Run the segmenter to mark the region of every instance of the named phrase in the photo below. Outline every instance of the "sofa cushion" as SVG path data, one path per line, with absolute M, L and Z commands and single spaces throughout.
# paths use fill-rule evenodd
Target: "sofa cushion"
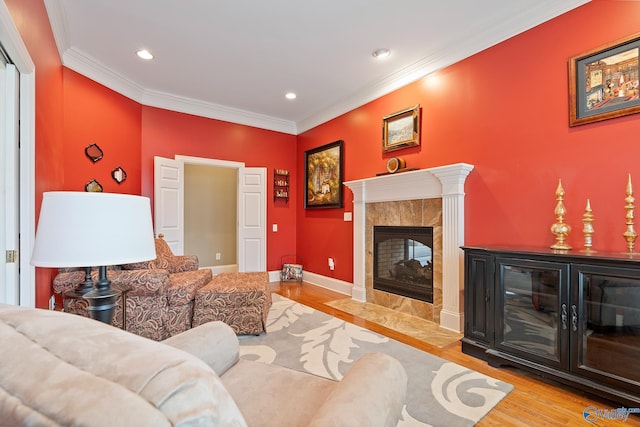
M 3 350 L 0 366 L 0 420 L 9 425 L 85 425 L 106 426 L 219 425 L 242 426 L 246 424 L 237 406 L 222 384 L 218 376 L 204 362 L 181 350 L 131 334 L 90 319 L 59 312 L 23 308 L 0 304 L 0 340 Z

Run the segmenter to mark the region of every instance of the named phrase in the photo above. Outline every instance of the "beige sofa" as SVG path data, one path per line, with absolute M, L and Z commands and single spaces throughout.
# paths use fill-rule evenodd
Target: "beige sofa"
M 405 399 L 407 376 L 401 364 L 389 356 L 377 353 L 368 355 L 356 361 L 341 381 L 337 382 L 281 367 L 239 359 L 238 340 L 231 328 L 221 322 L 211 322 L 189 330 L 161 342 L 150 340 L 84 317 L 53 311 L 23 308 L 0 304 L 0 420 L 2 425 L 51 426 L 64 425 L 87 426 L 284 426 L 393 426 L 397 424 Z

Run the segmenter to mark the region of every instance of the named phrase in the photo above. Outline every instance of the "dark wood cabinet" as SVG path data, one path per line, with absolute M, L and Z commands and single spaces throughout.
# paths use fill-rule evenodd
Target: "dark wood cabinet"
M 563 252 L 541 249 L 494 247 L 463 247 L 465 255 L 465 329 L 462 344 L 463 352 L 488 361 L 493 366 L 510 365 L 534 371 L 544 376 L 626 405 L 640 408 L 640 371 L 636 368 L 640 355 L 640 255 L 608 253 Z

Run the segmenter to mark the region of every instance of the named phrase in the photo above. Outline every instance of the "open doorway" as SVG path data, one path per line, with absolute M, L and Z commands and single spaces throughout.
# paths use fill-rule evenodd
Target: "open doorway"
M 162 233 L 174 253 L 178 255 L 187 253 L 185 244 L 187 233 L 197 240 L 197 224 L 217 222 L 224 216 L 227 227 L 233 227 L 226 232 L 227 239 L 235 231 L 235 264 L 229 264 L 223 260 L 224 251 L 228 252 L 232 246 L 227 244 L 223 250 L 220 242 L 215 242 L 203 253 L 201 266 L 211 268 L 214 274 L 224 271 L 266 271 L 266 168 L 246 168 L 244 163 L 176 155 L 174 159 L 154 157 L 154 210 L 156 235 Z M 224 204 L 213 187 L 191 189 L 193 201 L 185 200 L 185 168 L 191 166 L 200 166 L 219 170 L 226 169 L 229 174 L 226 178 L 231 188 L 232 176 L 235 176 L 235 206 L 228 205 L 220 210 L 220 204 Z M 187 232 L 185 225 L 187 202 L 193 205 L 187 209 L 198 209 L 202 211 L 197 215 L 196 229 Z M 190 247 L 197 251 L 200 245 L 208 245 L 205 238 L 202 242 Z M 204 205 L 218 205 L 217 210 L 204 210 Z M 206 260 L 212 255 L 215 262 L 210 266 Z M 233 196 L 225 196 L 226 202 L 230 204 Z M 229 218 L 235 209 L 235 223 Z M 189 254 L 201 255 L 190 250 Z M 226 259 L 233 259 L 230 253 Z M 203 179 L 211 181 L 211 176 Z M 189 211 L 189 217 L 194 213 Z
M 237 168 L 185 163 L 184 168 L 184 254 L 197 254 L 201 266 L 210 268 L 216 273 L 226 271 L 237 271 L 237 212 L 238 172 Z

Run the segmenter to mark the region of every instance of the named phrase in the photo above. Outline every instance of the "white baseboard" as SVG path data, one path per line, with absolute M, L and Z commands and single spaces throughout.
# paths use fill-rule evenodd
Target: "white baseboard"
M 305 271 L 303 274 L 303 281 L 307 282 L 314 285 L 340 293 L 351 296 L 352 292 L 353 284 L 348 282 Z M 271 283 L 280 281 L 280 271 L 270 271 L 269 275 Z
M 440 313 L 440 325 L 442 328 L 450 330 L 459 333 L 463 332 L 464 320 L 464 314 L 447 311 L 443 309 Z
M 229 264 L 231 265 L 210 266 L 200 268 L 207 268 L 211 270 L 214 276 L 221 273 L 226 272 L 237 272 L 238 270 L 237 264 Z

